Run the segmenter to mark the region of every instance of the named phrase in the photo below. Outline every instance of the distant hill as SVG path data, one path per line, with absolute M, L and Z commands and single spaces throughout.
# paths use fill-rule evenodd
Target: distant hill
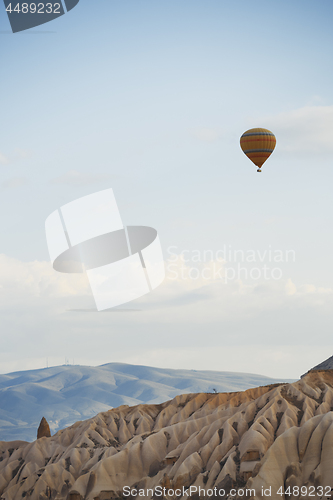
M 16 372 L 0 376 L 0 440 L 8 441 L 17 439 L 32 441 L 36 439 L 37 428 L 42 417 L 46 418 L 50 426 L 52 434 L 61 428 L 67 427 L 77 421 L 92 417 L 99 413 L 121 405 L 131 406 L 143 403 L 155 404 L 169 400 L 180 394 L 207 392 L 225 392 L 242 391 L 250 388 L 284 381 L 258 375 L 243 373 L 208 371 L 165 369 L 119 363 L 110 363 L 98 367 L 67 365 L 35 370 Z

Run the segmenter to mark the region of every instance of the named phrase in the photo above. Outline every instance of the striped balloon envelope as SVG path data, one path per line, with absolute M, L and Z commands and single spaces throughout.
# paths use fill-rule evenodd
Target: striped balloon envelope
M 269 157 L 273 151 L 275 147 L 276 143 L 276 139 L 273 133 L 267 129 L 261 128 L 255 128 L 245 131 L 240 140 L 240 144 L 241 148 L 246 155 L 258 168 L 257 172 L 261 172 L 261 168 L 264 163 Z

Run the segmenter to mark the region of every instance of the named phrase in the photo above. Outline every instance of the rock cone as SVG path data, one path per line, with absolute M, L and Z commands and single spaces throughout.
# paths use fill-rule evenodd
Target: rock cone
M 49 425 L 47 421 L 44 417 L 42 417 L 37 433 L 37 439 L 44 437 L 51 437 L 51 434 Z

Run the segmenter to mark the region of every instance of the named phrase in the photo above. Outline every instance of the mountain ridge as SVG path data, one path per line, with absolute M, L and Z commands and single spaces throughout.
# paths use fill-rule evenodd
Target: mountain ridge
M 21 439 L 30 441 L 35 439 L 38 425 L 43 415 L 47 420 L 53 433 L 78 421 L 92 417 L 96 414 L 124 404 L 131 406 L 144 403 L 148 404 L 161 403 L 171 399 L 182 393 L 216 392 L 229 392 L 243 390 L 253 387 L 277 382 L 278 381 L 261 375 L 233 372 L 223 372 L 204 370 L 178 370 L 120 363 L 107 363 L 101 366 L 93 367 L 81 365 L 68 365 L 14 372 L 0 376 L 0 439 L 5 440 Z

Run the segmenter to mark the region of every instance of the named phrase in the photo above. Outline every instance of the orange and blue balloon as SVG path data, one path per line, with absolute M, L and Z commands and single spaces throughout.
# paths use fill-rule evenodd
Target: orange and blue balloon
M 275 147 L 276 143 L 276 139 L 273 133 L 269 130 L 262 128 L 255 128 L 245 131 L 240 140 L 240 144 L 241 148 L 248 158 L 258 167 L 257 172 L 261 172 L 261 168 L 264 163 L 269 157 L 273 151 Z

